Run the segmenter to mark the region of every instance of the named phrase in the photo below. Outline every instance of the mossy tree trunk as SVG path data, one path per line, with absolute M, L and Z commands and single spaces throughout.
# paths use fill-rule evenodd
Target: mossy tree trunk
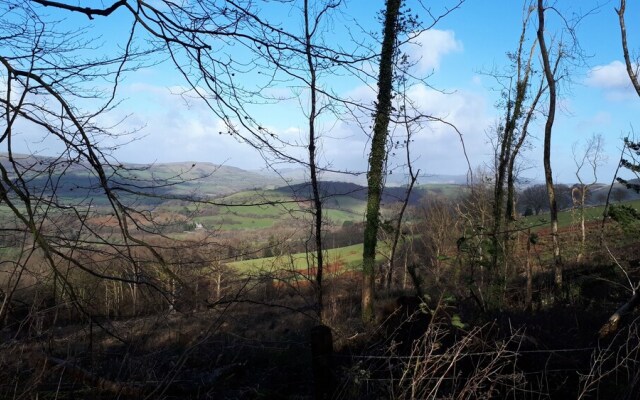
M 509 77 L 509 84 L 503 93 L 505 100 L 505 110 L 504 123 L 497 129 L 496 167 L 494 191 L 492 245 L 493 249 L 492 260 L 493 273 L 498 275 L 498 264 L 502 260 L 503 270 L 503 278 L 506 284 L 510 270 L 509 256 L 511 251 L 510 234 L 510 222 L 515 220 L 515 178 L 514 169 L 517 156 L 527 136 L 527 124 L 536 106 L 539 93 L 530 105 L 526 104 L 528 100 L 530 88 L 531 66 L 536 43 L 532 44 L 531 49 L 527 52 L 525 45 L 527 38 L 527 28 L 533 9 L 529 9 L 523 19 L 522 27 L 517 49 L 515 53 L 509 56 L 512 63 L 513 75 Z
M 392 90 L 394 66 L 393 60 L 398 29 L 398 19 L 400 12 L 401 0 L 388 0 L 386 4 L 384 33 L 380 60 L 378 84 L 378 90 L 373 135 L 369 159 L 368 184 L 368 192 L 364 238 L 363 261 L 362 312 L 362 317 L 365 322 L 371 321 L 374 316 L 375 274 L 375 261 L 379 220 L 379 213 L 383 181 L 383 169 L 387 155 L 386 146 L 390 116 L 392 108 Z

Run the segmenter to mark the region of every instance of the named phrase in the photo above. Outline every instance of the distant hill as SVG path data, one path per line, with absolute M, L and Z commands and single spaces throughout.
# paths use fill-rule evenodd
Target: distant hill
M 309 183 L 303 183 L 306 173 L 301 169 L 283 169 L 280 175 L 266 171 L 248 171 L 240 168 L 203 162 L 175 162 L 147 164 L 123 163 L 104 166 L 109 185 L 125 199 L 128 195 L 137 202 L 156 203 L 167 197 L 180 197 L 215 198 L 253 189 L 274 189 L 284 195 L 308 199 L 312 197 Z M 15 165 L 32 193 L 54 193 L 61 199 L 90 200 L 94 202 L 105 201 L 98 176 L 86 161 L 72 162 L 66 159 L 33 155 L 13 154 Z M 366 176 L 323 172 L 322 177 L 333 177 L 322 181 L 321 191 L 328 207 L 337 206 L 347 198 L 365 201 L 367 196 Z M 463 189 L 457 184 L 466 182 L 466 176 L 433 175 L 420 178 L 420 185 L 415 188 L 409 200 L 414 205 L 426 192 L 453 197 Z M 391 203 L 403 200 L 407 194 L 401 177 L 392 177 L 398 181 L 392 181 L 390 176 L 383 194 L 382 203 Z M 17 180 L 18 176 L 6 153 L 0 153 L 0 162 L 8 172 L 10 179 Z M 151 195 L 146 198 L 134 194 Z M 283 186 L 283 181 L 289 182 L 289 186 Z
M 320 194 L 325 200 L 325 204 L 331 206 L 333 202 L 338 202 L 340 197 L 349 197 L 357 200 L 366 201 L 367 197 L 367 188 L 358 184 L 346 182 L 328 181 L 321 181 L 319 186 Z M 311 184 L 307 182 L 277 188 L 274 190 L 283 194 L 303 199 L 312 199 L 312 191 Z M 382 202 L 387 204 L 399 201 L 403 201 L 406 196 L 406 188 L 402 187 L 385 187 L 382 198 Z M 417 203 L 424 193 L 422 190 L 413 190 L 409 199 L 409 203 L 413 204 Z
M 640 199 L 640 194 L 635 192 L 636 191 L 627 188 L 623 185 L 621 183 L 615 182 L 611 190 L 611 196 L 610 201 L 614 202 L 622 200 L 636 200 Z M 600 205 L 605 203 L 610 188 L 610 184 L 603 184 L 597 183 L 591 188 L 591 192 L 588 197 L 587 204 L 592 205 Z M 631 183 L 640 183 L 640 179 L 635 179 L 628 181 Z
M 174 163 L 139 164 L 127 163 L 103 166 L 110 186 L 124 196 L 131 192 L 159 196 L 176 196 L 217 197 L 255 188 L 273 187 L 282 184 L 282 180 L 256 172 L 247 171 L 239 168 L 209 163 L 182 162 Z M 86 162 L 70 162 L 66 159 L 60 160 L 50 157 L 14 154 L 15 170 L 6 153 L 0 153 L 0 162 L 7 170 L 10 179 L 18 179 L 17 169 L 27 183 L 30 191 L 34 192 L 53 193 L 54 189 L 57 197 L 78 198 L 98 197 L 102 192 L 97 174 Z
M 352 173 L 326 172 L 321 172 L 320 181 L 333 182 L 344 182 L 353 183 L 362 186 L 367 186 L 367 178 L 365 172 Z M 418 184 L 450 184 L 465 185 L 467 182 L 467 175 L 447 175 L 425 174 L 419 176 Z M 263 171 L 266 175 L 277 176 L 289 179 L 293 182 L 299 182 L 308 180 L 308 171 L 301 168 L 280 169 L 276 175 L 273 171 Z M 385 178 L 387 187 L 400 186 L 405 186 L 407 183 L 407 177 L 401 175 L 389 175 Z

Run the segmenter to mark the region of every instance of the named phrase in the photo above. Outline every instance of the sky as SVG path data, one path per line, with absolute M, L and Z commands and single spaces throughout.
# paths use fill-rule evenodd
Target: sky
M 405 50 L 415 63 L 412 71 L 428 84 L 415 82 L 407 91 L 421 111 L 455 125 L 461 134 L 472 168 L 490 164 L 493 150 L 490 137 L 503 112 L 498 106 L 501 84 L 490 74 L 505 71 L 508 61 L 506 54 L 516 49 L 523 17 L 523 2 L 511 0 L 468 0 L 459 8 L 419 35 Z M 576 182 L 573 148 L 579 155 L 587 139 L 597 133 L 604 137 L 606 159 L 598 170 L 597 179 L 601 182 L 610 182 L 618 163 L 623 137 L 631 135 L 640 109 L 640 99 L 632 89 L 624 68 L 615 1 L 582 1 L 558 0 L 552 4 L 568 21 L 583 15 L 575 31 L 584 57 L 570 67 L 571 78 L 563 80 L 560 89 L 559 108 L 552 139 L 552 166 L 557 182 Z M 222 164 L 248 169 L 263 169 L 266 161 L 250 146 L 234 137 L 219 133 L 225 130 L 221 121 L 195 96 L 184 95 L 186 84 L 169 61 L 157 58 L 152 66 L 127 75 L 119 86 L 120 107 L 101 117 L 101 122 L 122 132 L 135 131 L 115 141 L 104 139 L 102 145 L 122 144 L 115 154 L 120 161 L 140 163 L 189 161 Z M 430 123 L 415 132 L 410 150 L 414 168 L 419 168 L 425 182 L 431 174 L 465 174 L 468 168 L 458 134 L 446 124 Z M 250 107 L 255 121 L 294 145 L 286 150 L 302 158 L 306 135 L 305 108 L 309 101 L 299 83 L 285 81 L 269 89 L 272 94 L 288 98 L 272 104 Z M 370 143 L 366 124 L 364 129 L 328 113 L 320 119 L 320 165 L 336 170 L 365 171 Z M 384 5 L 383 1 L 346 0 L 344 9 L 325 29 L 327 44 L 346 42 L 350 25 L 352 35 L 365 35 L 351 24 L 355 19 L 364 31 L 379 32 L 381 28 L 377 13 Z M 125 36 L 131 20 L 123 11 L 107 19 L 89 21 L 81 15 L 65 15 L 63 24 L 85 26 L 102 41 L 99 51 L 114 49 Z M 522 174 L 533 181 L 543 181 L 542 152 L 544 117 L 539 117 L 533 122 L 529 147 L 523 155 Z M 323 76 L 320 83 L 340 95 L 371 104 L 375 99 L 375 84 L 342 76 Z M 15 149 L 24 151 L 55 152 L 57 146 L 25 128 L 22 136 L 16 136 Z M 640 5 L 630 2 L 627 7 L 627 25 L 630 49 L 637 54 L 640 49 Z M 289 29 L 300 29 L 299 14 L 295 8 L 272 10 L 264 7 L 265 18 L 279 18 Z M 402 175 L 405 157 L 403 149 L 396 149 L 389 159 L 389 170 Z M 550 32 L 555 32 L 554 41 L 559 38 L 562 21 L 557 13 L 549 11 L 547 16 Z M 236 79 L 248 86 L 260 78 L 251 72 Z M 417 1 L 409 1 L 409 6 L 427 21 L 426 14 Z M 225 55 L 242 58 L 242 49 L 226 48 Z M 454 1 L 439 1 L 435 7 L 446 7 Z M 535 20 L 530 26 L 529 36 L 533 37 L 537 24 Z M 582 179 L 593 180 L 592 176 L 586 173 Z

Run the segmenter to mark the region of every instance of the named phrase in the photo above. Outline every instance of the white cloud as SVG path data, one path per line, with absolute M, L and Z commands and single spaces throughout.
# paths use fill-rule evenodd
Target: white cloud
M 110 125 L 109 119 L 114 120 L 121 118 L 126 111 L 134 116 L 126 119 L 118 128 L 123 131 L 136 131 L 137 140 L 127 143 L 130 138 L 123 138 L 120 143 L 126 143 L 117 151 L 117 157 L 123 161 L 141 163 L 183 161 L 199 161 L 217 163 L 226 163 L 246 168 L 259 168 L 263 166 L 260 157 L 248 146 L 235 137 L 228 134 L 226 126 L 206 105 L 197 95 L 195 91 L 177 87 L 169 88 L 143 84 L 135 84 L 125 88 L 126 94 L 131 96 L 116 113 L 108 116 L 101 116 L 101 124 Z
M 131 115 L 116 127 L 121 132 L 136 132 L 131 136 L 103 140 L 101 145 L 122 145 L 115 155 L 121 161 L 138 163 L 184 161 L 223 163 L 247 169 L 264 168 L 264 161 L 251 146 L 228 134 L 223 122 L 196 97 L 175 96 L 176 88 L 137 84 L 124 88 L 123 94 L 130 97 L 116 111 L 100 116 L 96 122 L 104 126 L 113 126 L 127 114 Z M 409 88 L 409 95 L 419 107 L 420 112 L 440 118 L 457 126 L 464 138 L 472 164 L 478 164 L 484 160 L 490 150 L 486 144 L 485 130 L 492 120 L 485 93 L 478 91 L 457 91 L 446 95 L 421 84 Z M 319 144 L 319 159 L 321 166 L 338 170 L 365 171 L 367 166 L 371 117 L 367 114 L 363 116 L 363 127 L 331 117 L 327 114 L 319 123 L 322 138 Z M 417 160 L 415 166 L 427 174 L 457 174 L 467 172 L 458 134 L 446 124 L 434 122 L 425 125 L 423 129 L 415 134 L 412 154 Z M 275 105 L 266 113 L 261 113 L 265 128 L 290 144 L 282 150 L 296 157 L 304 158 L 306 154 L 304 118 L 288 106 L 284 111 Z M 364 85 L 349 92 L 365 104 L 372 104 L 375 97 L 375 91 Z M 396 157 L 390 156 L 391 167 L 405 163 L 403 151 L 398 151 Z
M 492 150 L 487 143 L 486 131 L 495 119 L 488 114 L 487 99 L 479 92 L 459 91 L 447 94 L 428 88 L 423 85 L 417 85 L 410 90 L 409 95 L 420 107 L 420 112 L 440 119 L 445 122 L 432 122 L 416 136 L 417 149 L 412 150 L 414 154 L 421 156 L 428 173 L 448 174 L 453 173 L 457 174 L 466 172 L 467 167 L 459 135 L 448 123 L 453 125 L 460 131 L 468 155 L 473 166 L 477 165 L 484 161 Z
M 600 89 L 604 91 L 605 98 L 610 101 L 625 101 L 638 95 L 634 91 L 629 77 L 627 73 L 625 64 L 620 61 L 616 60 L 608 64 L 594 67 L 589 71 L 585 80 L 585 84 L 591 87 Z
M 589 71 L 585 82 L 588 86 L 606 89 L 624 89 L 630 85 L 630 81 L 626 69 L 625 64 L 617 60 L 616 60 L 606 65 L 596 66 Z
M 183 161 L 222 163 L 246 169 L 264 168 L 264 161 L 257 151 L 234 136 L 229 135 L 223 122 L 195 96 L 179 96 L 175 94 L 181 88 L 136 84 L 123 88 L 123 96 L 130 97 L 115 111 L 100 116 L 96 122 L 103 126 L 115 126 L 126 114 L 130 116 L 115 128 L 122 132 L 135 132 L 131 135 L 118 138 L 103 138 L 101 145 L 113 146 L 121 145 L 114 155 L 121 161 L 139 163 Z M 450 94 L 444 94 L 423 85 L 415 85 L 409 89 L 409 95 L 418 106 L 421 113 L 434 116 L 453 124 L 461 131 L 472 163 L 476 165 L 485 160 L 491 149 L 486 144 L 485 130 L 493 120 L 486 92 L 479 91 L 456 91 Z M 371 117 L 366 112 L 362 117 L 362 127 L 348 121 L 336 120 L 333 115 L 327 114 L 317 123 L 321 135 L 319 161 L 321 166 L 337 170 L 365 172 L 370 147 Z M 464 174 L 467 168 L 458 134 L 447 125 L 432 121 L 415 134 L 411 152 L 416 161 L 415 168 L 421 168 L 424 174 Z M 289 143 L 283 150 L 294 157 L 306 158 L 306 124 L 297 107 L 283 107 L 279 103 L 259 112 L 256 117 L 278 138 Z M 370 87 L 363 85 L 348 92 L 364 104 L 373 104 L 376 92 Z M 404 151 L 400 149 L 395 157 L 390 156 L 390 168 L 404 164 Z M 55 151 L 53 144 L 48 141 L 44 150 Z
M 489 113 L 488 100 L 483 92 L 461 90 L 446 94 L 420 84 L 409 88 L 408 95 L 418 107 L 420 113 L 438 118 L 457 127 L 462 135 L 470 161 L 474 166 L 482 163 L 490 155 L 491 149 L 487 142 L 485 132 L 494 119 Z M 458 133 L 450 126 L 441 122 L 428 122 L 414 135 L 411 150 L 412 157 L 416 160 L 414 168 L 420 168 L 423 174 L 464 174 L 468 169 Z M 371 126 L 370 117 L 364 116 L 362 121 L 365 131 L 356 125 L 342 122 L 330 133 L 336 140 L 326 140 L 324 144 L 324 157 L 334 168 L 356 171 L 365 171 L 370 143 Z M 373 90 L 364 86 L 350 91 L 351 95 L 366 103 L 373 100 L 375 94 Z M 389 162 L 390 169 L 405 163 L 404 149 L 397 149 L 395 157 L 391 154 Z M 395 140 L 403 141 L 404 127 L 397 127 Z
M 417 67 L 420 72 L 425 72 L 439 69 L 443 57 L 451 53 L 462 52 L 463 48 L 462 42 L 455 39 L 455 32 L 448 30 L 429 29 L 421 32 L 407 44 L 406 50 L 413 60 L 417 63 Z

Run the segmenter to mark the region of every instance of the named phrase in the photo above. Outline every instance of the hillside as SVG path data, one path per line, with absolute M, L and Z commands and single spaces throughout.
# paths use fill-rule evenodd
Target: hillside
M 352 183 L 362 186 L 367 186 L 367 177 L 365 172 L 344 173 L 329 171 L 323 171 L 319 180 L 328 181 L 335 181 Z M 468 179 L 466 175 L 452 175 L 424 174 L 419 177 L 418 181 L 422 184 L 440 184 L 463 185 L 467 183 Z M 266 175 L 274 177 L 281 177 L 289 181 L 296 182 L 304 181 L 308 179 L 308 171 L 301 168 L 287 168 L 279 170 L 277 174 L 272 171 L 263 171 Z M 386 177 L 386 187 L 402 186 L 407 184 L 407 177 L 402 174 L 390 175 Z
M 339 206 L 341 201 L 346 197 L 362 201 L 366 201 L 367 197 L 367 188 L 363 186 L 353 183 L 332 181 L 321 181 L 319 187 L 320 193 L 324 200 L 326 205 L 330 207 L 335 206 Z M 301 199 L 310 199 L 312 196 L 311 184 L 307 182 L 276 188 L 275 191 Z M 406 187 L 385 187 L 382 197 L 382 203 L 390 204 L 399 201 L 403 201 L 406 196 Z M 417 203 L 423 194 L 423 190 L 412 190 L 408 203 L 413 204 Z
M 155 196 L 180 197 L 192 196 L 199 197 L 216 197 L 254 188 L 260 188 L 281 184 L 282 180 L 234 167 L 209 163 L 181 162 L 179 163 L 167 163 L 145 164 L 125 163 L 114 165 L 104 165 L 105 172 L 111 188 L 124 195 L 135 193 Z M 36 192 L 52 193 L 55 189 L 56 196 L 66 198 L 81 198 L 97 196 L 103 192 L 99 186 L 99 179 L 94 170 L 85 162 L 73 163 L 48 157 L 18 154 L 14 155 L 15 169 L 10 163 L 6 153 L 1 153 L 0 163 L 7 169 L 10 179 L 18 179 L 18 174 L 22 175 L 30 190 Z

